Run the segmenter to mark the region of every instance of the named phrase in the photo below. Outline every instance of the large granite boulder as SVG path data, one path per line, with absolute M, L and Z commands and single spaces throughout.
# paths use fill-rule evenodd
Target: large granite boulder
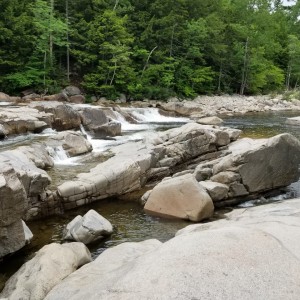
M 51 181 L 51 179 L 47 173 L 43 170 L 41 168 L 47 169 L 53 166 L 53 162 L 47 151 L 45 146 L 41 145 L 32 145 L 31 147 L 27 146 L 23 146 L 9 151 L 4 151 L 0 153 L 0 164 L 7 165 L 13 168 L 16 173 L 17 177 L 25 191 L 25 195 L 27 211 L 23 216 L 26 221 L 29 217 L 41 204 L 46 205 L 46 190 Z M 0 168 L 0 175 L 2 170 Z
M 67 276 L 83 265 L 91 261 L 91 256 L 89 251 L 83 243 L 70 243 L 61 245 L 54 243 L 42 247 L 31 260 L 26 263 L 7 281 L 2 293 L 0 293 L 0 298 L 31 300 L 42 300 L 54 286 L 61 282 Z
M 79 88 L 75 86 L 66 86 L 68 87 L 64 88 L 62 92 L 66 94 L 68 97 L 73 96 L 81 95 L 82 94 Z
M 133 244 L 123 244 L 105 251 L 93 262 L 85 266 L 72 274 L 55 287 L 47 296 L 46 300 L 71 299 L 123 299 L 222 299 L 226 300 L 233 299 L 268 299 L 272 300 L 283 299 L 298 300 L 300 292 L 299 282 L 300 274 L 300 199 L 235 211 L 225 219 L 215 222 L 188 226 L 180 232 L 172 239 L 145 252 L 133 250 L 142 248 L 145 242 L 139 243 L 133 248 Z
M 89 210 L 83 217 L 79 215 L 72 220 L 66 227 L 66 231 L 65 234 L 64 239 L 69 240 L 73 240 L 87 244 L 97 241 L 104 238 L 104 237 L 109 235 L 113 232 L 113 228 L 110 222 L 94 210 Z
M 144 208 L 147 213 L 156 214 L 156 215 L 173 217 L 195 221 L 199 221 L 212 217 L 214 210 L 214 206 L 211 198 L 205 190 L 196 180 L 193 175 L 189 174 L 170 179 L 164 180 L 156 186 L 154 187 L 149 196 Z
M 259 140 L 243 139 L 232 144 L 229 148 L 232 152 L 232 154 L 225 157 L 213 167 L 213 176 L 228 171 L 236 173 L 241 177 L 240 181 L 249 193 L 264 191 L 288 185 L 298 180 L 300 174 L 299 170 L 300 158 L 300 143 L 296 138 L 289 134 L 283 134 L 264 140 Z M 212 181 L 217 181 L 216 179 Z
M 50 123 L 51 115 L 47 113 L 40 112 L 36 109 L 27 107 L 2 107 L 0 113 L 0 121 L 1 131 L 6 135 L 16 134 L 20 134 L 30 132 L 38 133 L 42 131 L 46 128 L 50 127 Z
M 208 191 L 216 205 L 220 206 L 228 204 L 227 199 L 232 204 L 242 202 L 245 196 L 258 196 L 266 192 L 286 186 L 298 180 L 300 173 L 298 167 L 300 163 L 300 143 L 296 138 L 289 134 L 283 134 L 267 139 L 254 140 L 247 138 L 242 139 L 230 144 L 228 148 L 228 154 L 218 158 L 209 162 L 202 162 L 194 169 L 194 176 Z M 216 195 L 217 188 L 219 191 Z M 225 187 L 227 185 L 227 192 Z
M 11 100 L 10 96 L 2 92 L 0 92 L 0 102 L 11 102 Z
M 65 150 L 70 157 L 71 157 L 79 155 L 84 154 L 93 150 L 91 143 L 89 142 L 81 132 L 67 131 L 63 131 L 54 136 L 50 138 L 47 142 L 48 147 L 52 147 L 54 148 L 60 146 Z
M 86 130 L 90 131 L 92 135 L 96 138 L 103 138 L 111 136 L 116 136 L 121 134 L 121 124 L 113 119 L 116 118 L 113 111 L 109 108 L 91 107 L 79 107 L 77 108 L 81 116 L 83 126 Z
M 29 104 L 29 106 L 34 108 L 41 112 L 45 112 L 46 113 L 51 114 L 51 120 L 50 118 L 51 127 L 56 130 L 61 131 L 72 129 L 79 129 L 81 123 L 81 119 L 79 113 L 70 105 L 65 104 L 57 101 L 37 101 Z
M 99 126 L 94 126 L 93 125 L 92 130 L 94 137 L 99 139 L 107 137 L 112 137 L 116 136 L 121 135 L 121 123 L 115 121 L 111 121 L 107 123 Z
M 80 107 L 78 108 L 77 108 L 81 118 L 83 126 L 87 129 L 87 130 L 92 131 L 94 126 L 100 126 L 105 124 L 108 123 L 108 119 L 106 115 L 103 110 L 98 107 Z
M 28 206 L 26 192 L 22 183 L 19 179 L 15 170 L 9 165 L 4 163 L 0 163 L 0 234 L 0 259 L 4 256 L 20 249 L 26 244 L 26 240 L 23 225 L 21 220 Z

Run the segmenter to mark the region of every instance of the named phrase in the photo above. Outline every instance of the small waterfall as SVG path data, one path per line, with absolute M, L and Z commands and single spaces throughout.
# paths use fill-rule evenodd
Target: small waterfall
M 157 123 L 155 124 L 164 123 L 185 123 L 189 122 L 189 119 L 187 118 L 170 117 L 161 115 L 158 108 L 125 108 L 124 110 L 140 123 Z
M 73 159 L 69 157 L 67 153 L 63 148 L 62 146 L 51 147 L 49 146 L 48 145 L 47 150 L 49 154 L 52 158 L 55 164 L 73 164 L 72 160 Z
M 80 129 L 81 133 L 85 136 L 88 141 L 91 142 L 92 140 L 92 139 L 91 135 L 87 133 L 87 132 L 82 124 L 80 124 Z

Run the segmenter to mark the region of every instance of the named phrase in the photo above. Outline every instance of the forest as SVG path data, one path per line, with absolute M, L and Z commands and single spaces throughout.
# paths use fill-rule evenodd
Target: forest
M 210 94 L 235 93 L 253 95 L 297 88 L 300 83 L 300 1 L 292 6 L 286 6 L 279 0 L 73 0 L 0 0 L 0 91 L 12 94 L 17 94 L 26 89 L 33 89 L 41 93 L 55 93 L 68 83 L 80 86 L 86 94 L 117 99 L 122 93 L 130 100 L 149 98 L 154 99 L 165 99 L 172 96 L 191 98 L 201 94 Z

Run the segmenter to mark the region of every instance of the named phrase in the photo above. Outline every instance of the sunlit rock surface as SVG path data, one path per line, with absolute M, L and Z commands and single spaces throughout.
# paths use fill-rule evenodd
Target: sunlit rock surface
M 296 199 L 247 209 L 238 209 L 228 214 L 226 219 L 210 223 L 191 225 L 178 232 L 176 237 L 162 244 L 158 244 L 144 252 L 140 250 L 147 241 L 140 243 L 125 243 L 107 250 L 94 261 L 72 274 L 55 287 L 47 296 L 46 300 L 69 299 L 161 299 L 257 299 L 298 299 L 300 292 L 300 199 Z

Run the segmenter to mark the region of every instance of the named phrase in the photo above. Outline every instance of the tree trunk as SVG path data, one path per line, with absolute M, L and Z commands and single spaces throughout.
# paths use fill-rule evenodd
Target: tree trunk
M 290 84 L 291 70 L 292 70 L 291 65 L 288 65 L 287 71 L 286 82 L 286 90 L 288 91 L 290 88 Z
M 53 62 L 53 29 L 53 22 L 54 4 L 54 0 L 50 0 L 50 4 L 51 10 L 50 9 L 49 30 L 49 57 L 50 65 L 52 68 Z
M 69 38 L 69 4 L 68 0 L 66 0 L 66 20 L 67 30 L 66 34 L 67 48 L 66 56 L 67 64 L 67 80 L 69 83 L 70 79 L 70 55 Z
M 116 9 L 119 3 L 119 0 L 116 0 L 113 10 L 117 10 Z
M 174 38 L 175 28 L 177 25 L 178 24 L 174 24 L 172 30 L 171 40 L 170 47 L 170 57 L 172 57 L 173 51 L 173 44 Z
M 243 95 L 247 84 L 248 70 L 248 48 L 249 38 L 247 38 L 245 45 L 244 58 L 242 74 L 242 79 L 240 89 L 240 94 Z
M 143 68 L 141 77 L 143 77 L 144 71 L 145 71 L 147 66 L 148 66 L 149 61 L 151 57 L 151 56 L 155 50 L 158 46 L 155 46 L 150 52 L 148 56 L 145 64 Z
M 219 71 L 218 84 L 217 92 L 220 93 L 221 91 L 221 84 L 223 69 L 223 63 L 221 62 Z
M 110 82 L 110 87 L 112 85 L 116 74 L 117 64 L 117 63 L 115 60 L 114 69 L 113 75 Z

